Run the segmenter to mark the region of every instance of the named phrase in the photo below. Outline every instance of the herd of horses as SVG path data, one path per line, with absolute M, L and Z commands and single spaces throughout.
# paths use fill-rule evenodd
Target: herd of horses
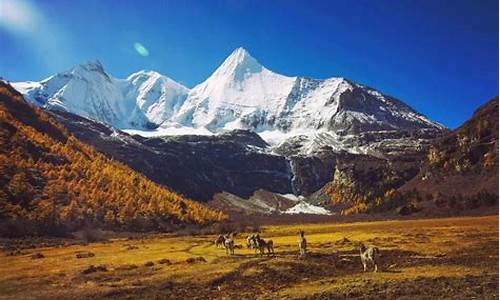
M 272 240 L 265 240 L 261 238 L 259 234 L 252 234 L 246 238 L 247 248 L 255 249 L 255 252 L 260 251 L 260 255 L 264 255 L 266 250 L 269 256 L 274 254 L 274 245 Z M 225 249 L 226 255 L 234 255 L 235 244 L 234 241 L 234 234 L 233 233 L 226 235 L 219 235 L 215 241 L 215 246 L 218 248 L 222 247 Z
M 259 233 L 247 236 L 246 243 L 247 248 L 254 249 L 256 254 L 258 251 L 262 257 L 267 249 L 267 255 L 274 255 L 274 242 L 270 239 L 266 240 L 260 237 Z M 374 267 L 374 272 L 378 272 L 378 265 L 377 258 L 379 255 L 379 249 L 376 247 L 368 247 L 361 243 L 360 242 L 358 249 L 360 254 L 361 262 L 363 266 L 363 271 L 367 272 L 369 264 Z M 217 248 L 224 248 L 226 255 L 234 255 L 234 251 L 237 246 L 234 241 L 234 233 L 223 235 L 218 235 L 214 243 Z M 300 230 L 299 235 L 298 248 L 299 246 L 299 257 L 305 257 L 307 252 L 307 242 L 304 231 Z

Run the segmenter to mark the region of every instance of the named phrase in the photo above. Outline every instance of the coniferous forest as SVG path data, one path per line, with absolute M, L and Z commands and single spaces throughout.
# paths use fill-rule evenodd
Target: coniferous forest
M 185 224 L 205 225 L 227 218 L 223 213 L 206 207 L 153 182 L 122 164 L 105 157 L 90 146 L 81 143 L 46 113 L 37 108 L 30 106 L 17 91 L 7 84 L 0 82 L 0 206 L 1 234 L 5 236 L 34 235 L 48 234 L 53 235 L 63 235 L 86 226 L 117 230 L 171 230 Z

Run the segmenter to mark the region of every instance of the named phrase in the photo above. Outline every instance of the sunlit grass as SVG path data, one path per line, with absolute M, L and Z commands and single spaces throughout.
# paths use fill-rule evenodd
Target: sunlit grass
M 106 293 L 126 288 L 141 293 L 156 293 L 159 286 L 169 281 L 182 285 L 199 287 L 199 293 L 220 293 L 209 285 L 227 275 L 235 278 L 216 284 L 231 290 L 231 284 L 244 284 L 247 278 L 262 278 L 261 285 L 271 287 L 278 285 L 283 287 L 276 291 L 263 289 L 247 291 L 255 297 L 285 298 L 306 296 L 321 292 L 340 291 L 365 284 L 366 279 L 372 284 L 419 278 L 460 277 L 467 275 L 498 274 L 495 264 L 480 263 L 483 258 L 498 263 L 498 216 L 487 217 L 354 223 L 348 224 L 314 224 L 271 226 L 265 227 L 261 235 L 274 240 L 276 256 L 260 258 L 252 249 L 246 249 L 244 233 L 237 236 L 235 243 L 243 246 L 234 257 L 227 257 L 222 249 L 216 249 L 213 243 L 215 236 L 188 236 L 184 237 L 163 235 L 142 239 L 116 239 L 108 242 L 22 250 L 26 254 L 18 256 L 0 255 L 0 298 L 18 299 L 89 296 L 103 297 Z M 374 245 L 380 248 L 387 262 L 380 273 L 362 273 L 359 260 L 354 249 L 358 242 Z M 298 259 L 298 229 L 305 230 L 311 258 Z M 452 258 L 470 254 L 477 255 L 479 262 L 463 263 L 459 260 L 440 265 L 438 257 Z M 80 272 L 90 265 L 105 265 L 109 271 L 87 275 Z M 91 251 L 95 257 L 77 259 L 74 255 L 80 251 Z M 201 256 L 205 259 L 204 263 L 186 263 L 186 259 Z M 31 259 L 30 254 L 43 252 L 45 259 Z M 349 260 L 346 266 L 335 266 L 342 256 Z M 173 264 L 159 264 L 160 259 L 168 259 Z M 297 271 L 306 274 L 296 280 Z M 274 274 L 283 274 L 284 278 L 273 278 Z M 146 262 L 154 262 L 152 267 L 144 266 Z M 134 265 L 138 268 L 126 269 L 127 265 Z M 339 242 L 345 238 L 350 242 L 346 243 Z M 144 291 L 137 287 L 148 287 Z

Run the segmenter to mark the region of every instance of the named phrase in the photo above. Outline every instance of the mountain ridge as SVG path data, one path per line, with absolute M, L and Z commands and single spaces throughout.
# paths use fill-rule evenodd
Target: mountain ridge
M 344 137 L 372 132 L 382 132 L 394 130 L 407 130 L 411 131 L 432 130 L 439 134 L 445 127 L 428 119 L 400 100 L 383 94 L 373 89 L 342 77 L 335 77 L 324 79 L 314 79 L 296 76 L 290 77 L 273 72 L 264 67 L 243 48 L 236 48 L 206 80 L 190 89 L 155 71 L 138 71 L 123 79 L 117 79 L 105 72 L 101 63 L 97 61 L 75 67 L 69 71 L 57 74 L 39 82 L 12 83 L 31 102 L 50 109 L 61 109 L 111 125 L 117 128 L 136 130 L 130 133 L 145 135 L 210 134 L 237 129 L 247 129 L 255 131 L 269 143 L 277 147 L 284 143 L 296 142 L 298 136 L 302 142 L 295 146 L 301 149 L 297 154 L 310 154 L 326 144 L 340 150 L 369 153 L 368 145 L 355 149 L 342 143 Z M 321 132 L 322 138 L 310 135 Z

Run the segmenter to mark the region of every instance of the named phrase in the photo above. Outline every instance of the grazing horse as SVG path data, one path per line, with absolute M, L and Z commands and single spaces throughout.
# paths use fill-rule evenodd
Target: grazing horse
M 246 240 L 247 248 L 254 249 L 256 253 L 258 249 L 258 245 L 257 241 L 256 236 L 257 235 L 253 234 L 249 236 L 248 236 Z
M 373 264 L 374 266 L 374 272 L 378 271 L 377 257 L 379 254 L 379 249 L 376 247 L 367 247 L 363 244 L 361 243 L 358 248 L 360 252 L 360 256 L 363 267 L 364 272 L 366 272 L 368 263 Z
M 217 249 L 218 248 L 223 247 L 224 245 L 225 237 L 223 235 L 219 235 L 215 241 L 214 242 L 214 243 Z
M 274 245 L 272 240 L 269 240 L 267 241 L 261 238 L 259 234 L 253 236 L 253 242 L 255 246 L 256 251 L 259 250 L 261 255 L 264 255 L 266 249 L 267 249 L 268 255 L 274 254 Z
M 226 236 L 225 235 L 224 246 L 226 254 L 227 255 L 234 255 L 234 250 L 235 246 L 234 241 L 231 233 L 230 235 Z
M 304 231 L 300 230 L 299 233 L 299 241 L 298 245 L 299 245 L 300 256 L 304 256 L 306 255 L 307 247 L 307 242 L 305 237 L 304 236 Z

